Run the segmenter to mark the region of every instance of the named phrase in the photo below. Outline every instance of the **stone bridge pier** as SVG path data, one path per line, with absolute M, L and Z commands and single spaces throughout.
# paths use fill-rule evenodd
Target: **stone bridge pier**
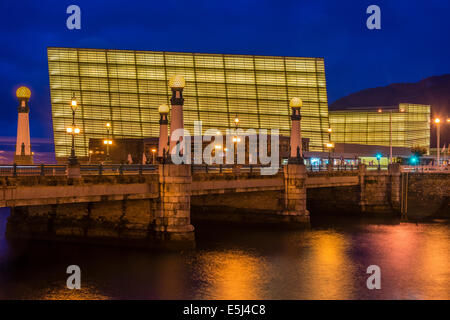
M 194 240 L 194 228 L 190 221 L 190 202 L 192 178 L 191 170 L 191 166 L 186 164 L 180 165 L 169 164 L 159 165 L 158 179 L 159 177 L 159 188 L 160 192 L 158 209 L 155 214 L 154 225 L 153 229 L 161 236 L 169 240 Z
M 289 164 L 283 167 L 284 181 L 284 207 L 280 214 L 295 217 L 299 221 L 309 222 L 309 213 L 306 207 L 307 196 L 306 193 L 306 185 L 307 173 L 305 165 L 297 164 Z

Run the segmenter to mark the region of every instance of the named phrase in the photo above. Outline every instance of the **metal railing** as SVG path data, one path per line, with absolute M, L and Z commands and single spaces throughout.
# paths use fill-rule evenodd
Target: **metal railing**
M 137 175 L 157 173 L 157 165 L 144 165 L 134 164 L 128 165 L 112 164 L 110 165 L 80 165 L 80 171 L 81 175 Z M 42 164 L 40 165 L 0 165 L 0 176 L 16 177 L 23 176 L 67 176 L 67 165 L 46 165 Z
M 244 173 L 254 173 L 261 174 L 261 168 L 267 167 L 269 166 L 257 165 L 243 165 L 225 164 L 219 165 L 221 164 L 215 164 L 211 165 L 205 164 L 200 165 L 192 165 L 191 168 L 192 173 L 231 173 L 235 172 Z M 282 169 L 280 165 L 280 170 Z
M 307 171 L 314 172 L 339 171 L 356 171 L 358 170 L 358 166 L 350 165 L 335 165 L 330 168 L 326 164 L 324 165 L 306 165 L 306 167 Z
M 450 173 L 450 166 L 444 166 L 446 165 L 438 166 L 425 165 L 405 166 L 405 165 L 401 167 L 402 172 L 437 172 L 435 173 L 441 172 L 445 172 Z

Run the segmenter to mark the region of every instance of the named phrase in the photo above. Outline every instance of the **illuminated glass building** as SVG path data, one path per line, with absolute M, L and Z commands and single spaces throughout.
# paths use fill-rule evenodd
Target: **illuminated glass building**
M 290 117 L 289 98 L 298 97 L 303 99 L 302 118 L 302 136 L 309 139 L 309 146 L 311 151 L 322 151 L 328 139 L 328 107 L 324 63 L 323 58 L 310 58 L 164 52 L 63 48 L 48 48 L 48 57 L 52 110 L 56 158 L 68 157 L 72 138 L 64 131 L 71 123 L 71 111 L 69 103 L 74 92 L 81 107 L 76 112 L 76 122 L 82 133 L 75 138 L 77 156 L 88 156 L 89 138 L 106 138 L 105 122 L 112 122 L 112 138 L 134 138 L 155 137 L 159 135 L 159 122 L 158 105 L 168 104 L 171 94 L 167 80 L 174 74 L 182 75 L 186 78 L 184 113 L 185 128 L 193 131 L 194 120 L 203 120 L 203 130 L 214 128 L 221 130 L 234 127 L 233 119 L 238 115 L 240 128 L 268 129 L 279 128 L 282 135 L 290 135 Z
M 329 116 L 331 128 L 332 128 L 331 139 L 334 143 L 347 143 L 369 145 L 389 146 L 390 140 L 390 128 L 392 128 L 392 146 L 397 147 L 425 147 L 429 153 L 430 139 L 430 106 L 413 104 L 402 103 L 397 107 L 389 107 L 377 108 L 373 107 L 369 109 L 359 110 L 352 109 L 336 111 L 330 111 Z

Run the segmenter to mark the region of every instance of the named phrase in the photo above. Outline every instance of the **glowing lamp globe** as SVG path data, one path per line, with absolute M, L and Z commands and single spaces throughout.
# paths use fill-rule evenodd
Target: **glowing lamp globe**
M 300 98 L 296 97 L 295 97 L 291 99 L 289 105 L 292 108 L 301 108 L 303 104 L 302 100 Z
M 16 91 L 16 97 L 19 99 L 29 99 L 31 97 L 31 93 L 30 89 L 24 86 L 20 86 Z
M 169 80 L 169 87 L 176 89 L 177 88 L 181 89 L 185 87 L 185 80 L 183 76 L 177 75 L 173 75 Z
M 158 111 L 160 112 L 158 113 L 166 114 L 164 113 L 169 113 L 169 108 L 167 104 L 164 104 L 160 105 Z

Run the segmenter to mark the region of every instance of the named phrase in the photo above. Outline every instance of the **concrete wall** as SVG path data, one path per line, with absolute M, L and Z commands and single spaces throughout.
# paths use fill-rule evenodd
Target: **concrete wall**
M 306 208 L 306 170 L 304 165 L 288 165 L 276 175 L 270 176 L 265 176 L 258 173 L 236 173 L 194 174 L 191 203 L 191 213 L 196 220 L 246 221 L 251 222 L 309 222 L 309 218 Z
M 364 165 L 360 165 L 359 170 L 350 175 L 338 172 L 330 173 L 326 179 L 332 179 L 331 187 L 313 188 L 308 188 L 307 193 L 307 207 L 311 214 L 344 215 L 349 215 L 400 216 L 400 165 L 390 165 L 388 171 L 367 171 Z
M 360 205 L 361 189 L 359 184 L 354 186 L 332 187 L 307 189 L 307 208 L 311 216 L 324 214 L 325 215 L 357 215 L 361 214 L 361 207 Z
M 436 173 L 431 172 L 427 173 L 408 173 L 408 217 L 414 218 L 437 217 L 450 217 L 450 172 L 444 173 Z
M 131 199 L 158 198 L 159 194 L 158 187 L 158 175 L 147 175 L 139 176 L 135 176 L 84 176 L 80 179 L 69 179 L 63 176 L 57 176 L 41 177 L 37 176 L 29 177 L 19 177 L 15 178 L 7 177 L 0 177 L 0 207 L 7 207 L 33 205 L 54 204 L 82 202 L 92 202 L 121 200 L 125 197 Z
M 128 241 L 135 239 L 157 238 L 152 229 L 157 209 L 157 203 L 154 199 L 134 200 L 125 199 L 121 201 L 92 202 L 82 203 L 17 207 L 13 207 L 7 226 L 7 236 L 11 238 L 30 238 L 45 239 L 58 238 L 62 240 L 73 240 L 77 238 L 82 241 L 88 239 L 100 242 L 115 240 Z

